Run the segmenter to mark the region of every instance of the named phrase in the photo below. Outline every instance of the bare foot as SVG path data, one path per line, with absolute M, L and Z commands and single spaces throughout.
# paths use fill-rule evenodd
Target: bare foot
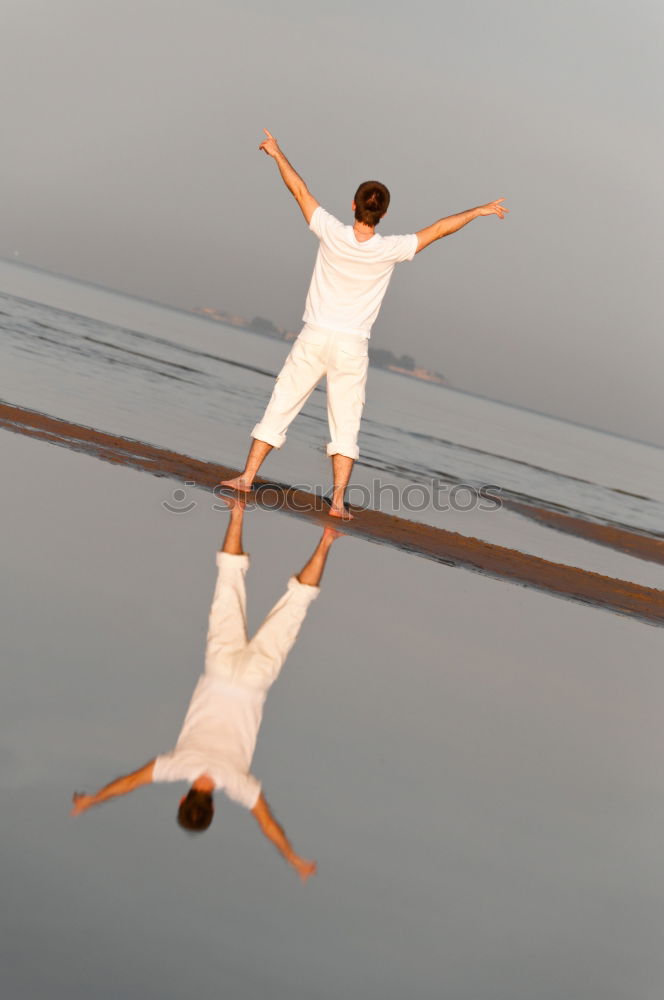
M 251 481 L 241 475 L 236 478 L 221 482 L 220 485 L 239 492 L 251 492 L 253 488 L 252 480 Z
M 330 526 L 326 526 L 323 533 L 324 537 L 328 538 L 333 541 L 341 537 L 344 537 L 344 533 Z
M 351 520 L 354 516 L 344 506 L 340 507 L 332 506 L 331 504 L 329 511 L 329 516 L 335 517 L 339 518 L 343 520 Z

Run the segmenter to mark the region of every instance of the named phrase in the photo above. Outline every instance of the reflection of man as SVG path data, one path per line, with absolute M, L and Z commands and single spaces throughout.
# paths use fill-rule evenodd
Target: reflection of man
M 290 424 L 325 374 L 327 381 L 328 418 L 331 439 L 326 452 L 331 456 L 334 481 L 330 514 L 345 518 L 351 517 L 343 502 L 355 459 L 359 456 L 357 440 L 364 402 L 368 362 L 368 339 L 396 264 L 410 259 L 435 241 L 453 233 L 480 216 L 495 215 L 502 219 L 507 210 L 499 200 L 441 219 L 416 233 L 381 237 L 374 230 L 387 211 L 390 200 L 389 190 L 379 181 L 366 181 L 358 187 L 352 204 L 355 220 L 352 227 L 345 225 L 321 207 L 283 153 L 272 135 L 265 129 L 267 137 L 259 147 L 276 161 L 283 181 L 294 196 L 308 225 L 321 241 L 307 297 L 303 319 L 305 324 L 278 376 L 271 399 L 260 422 L 251 431 L 253 440 L 242 474 L 222 484 L 244 492 L 250 490 L 261 464 L 272 449 L 282 447 Z
M 339 533 L 328 526 L 312 556 L 299 575 L 289 578 L 287 590 L 250 641 L 247 636 L 245 580 L 249 559 L 242 546 L 243 501 L 229 499 L 230 519 L 222 549 L 217 554 L 218 577 L 209 618 L 204 673 L 199 678 L 175 749 L 157 757 L 138 770 L 113 781 L 93 795 L 73 794 L 73 816 L 112 797 L 123 795 L 149 782 L 187 780 L 192 786 L 180 803 L 177 820 L 186 830 L 202 832 L 211 824 L 214 812 L 213 791 L 221 788 L 230 798 L 250 809 L 264 832 L 304 881 L 316 871 L 316 864 L 298 856 L 273 816 L 261 790 L 261 783 L 249 772 L 267 691 L 277 677 L 295 641 L 312 599 L 316 599 L 330 546 Z

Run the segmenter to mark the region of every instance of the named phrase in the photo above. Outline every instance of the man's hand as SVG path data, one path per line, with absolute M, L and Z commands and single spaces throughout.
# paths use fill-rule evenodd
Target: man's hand
M 275 158 L 280 151 L 277 141 L 266 128 L 264 131 L 267 137 L 260 145 L 258 149 L 263 151 L 268 155 Z
M 75 792 L 72 797 L 73 806 L 69 815 L 76 816 L 81 814 L 94 805 L 95 800 L 93 796 Z
M 267 138 L 260 145 L 258 150 L 263 150 L 266 154 L 275 159 L 282 178 L 286 186 L 295 198 L 308 225 L 314 212 L 318 205 L 317 200 L 312 196 L 303 180 L 290 163 L 279 146 L 276 140 L 267 129 L 263 129 Z
M 501 198 L 497 200 L 478 207 L 477 211 L 479 215 L 484 216 L 494 214 L 503 219 L 505 214 L 509 212 L 509 210 L 501 204 L 505 199 Z

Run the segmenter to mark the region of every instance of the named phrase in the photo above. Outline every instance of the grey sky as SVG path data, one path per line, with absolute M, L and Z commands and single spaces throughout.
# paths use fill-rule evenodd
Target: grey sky
M 664 151 L 661 132 L 663 17 L 658 4 L 581 2 L 443 5 L 417 2 L 392 8 L 383 4 L 237 3 L 116 0 L 109 2 L 5 2 L 0 83 L 4 95 L 1 255 L 18 251 L 23 260 L 179 306 L 212 305 L 298 327 L 316 246 L 271 163 L 256 150 L 264 124 L 272 130 L 321 203 L 344 218 L 357 181 L 376 175 L 390 186 L 394 200 L 383 231 L 410 232 L 445 214 L 503 195 L 512 212 L 505 222 L 483 218 L 399 268 L 374 331 L 374 344 L 408 352 L 447 375 L 455 385 L 653 442 L 659 441 L 662 337 L 659 165 Z

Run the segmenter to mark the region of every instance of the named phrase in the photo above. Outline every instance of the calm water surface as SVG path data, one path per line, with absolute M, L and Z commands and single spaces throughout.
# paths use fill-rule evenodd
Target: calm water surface
M 664 450 L 474 396 L 371 369 L 360 443 L 362 457 L 354 473 L 351 500 L 562 562 L 655 587 L 664 587 L 664 568 L 542 527 L 506 509 L 488 510 L 477 501 L 477 491 L 486 485 L 498 486 L 504 495 L 599 522 L 626 526 L 661 537 L 664 520 Z M 242 467 L 249 440 L 248 432 L 261 414 L 289 345 L 174 310 L 5 262 L 0 262 L 0 398 L 97 428 L 141 439 L 221 464 Z M 325 492 L 329 486 L 325 392 L 319 388 L 289 431 L 288 445 L 268 459 L 264 472 L 282 481 Z
M 653 1000 L 664 975 L 659 928 L 663 920 L 662 630 L 348 537 L 334 544 L 321 589 L 268 701 L 252 768 L 297 850 L 319 862 L 319 873 L 304 887 L 260 834 L 246 809 L 221 801 L 211 830 L 196 840 L 174 823 L 181 786 L 154 785 L 72 820 L 67 807 L 74 789 L 90 791 L 172 746 L 202 663 L 215 563 L 227 519 L 193 486 L 197 506 L 183 517 L 165 510 L 170 488 L 164 481 L 6 432 L 0 438 L 5 473 L 0 706 L 3 792 L 3 969 L 7 997 L 160 997 L 216 993 L 235 998 L 460 998 L 464 1000 L 558 1000 L 562 996 L 618 1000 Z M 285 346 L 85 287 L 88 318 L 72 309 L 72 288 L 50 278 L 49 307 L 13 287 L 2 298 L 2 399 L 230 464 L 244 457 L 247 427 L 260 410 Z M 657 530 L 661 492 L 656 449 L 375 371 L 365 433 L 364 483 L 379 469 L 387 482 L 416 482 L 433 473 L 482 482 L 495 478 L 519 492 L 611 520 Z M 249 629 L 254 630 L 318 541 L 317 529 L 272 511 L 248 513 L 245 528 Z M 325 476 L 322 393 L 270 470 L 283 479 Z M 504 513 L 503 526 L 485 529 L 521 540 L 525 521 Z M 533 528 L 526 541 L 541 550 L 548 532 Z M 582 555 L 590 544 L 566 539 L 571 555 Z

